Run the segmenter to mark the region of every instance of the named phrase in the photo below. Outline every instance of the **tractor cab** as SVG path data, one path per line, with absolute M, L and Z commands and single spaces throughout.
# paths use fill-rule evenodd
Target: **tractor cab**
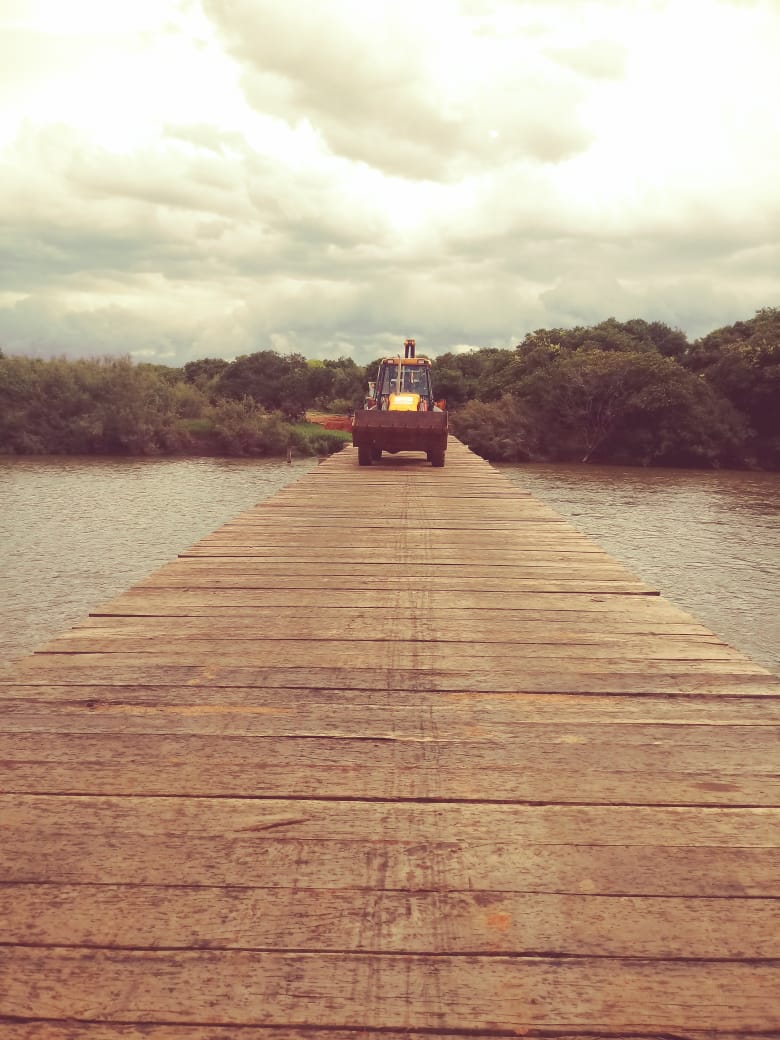
M 431 385 L 428 366 L 422 363 L 423 359 L 417 359 L 411 364 L 403 361 L 399 359 L 384 359 L 381 364 L 377 382 L 376 398 L 380 409 L 394 411 L 424 411 L 431 407 Z
M 415 340 L 405 340 L 405 355 L 381 359 L 376 380 L 369 385 L 369 396 L 366 403 L 368 408 L 377 408 L 382 411 L 425 411 L 434 410 L 435 405 L 430 376 L 430 359 L 422 357 L 415 357 Z

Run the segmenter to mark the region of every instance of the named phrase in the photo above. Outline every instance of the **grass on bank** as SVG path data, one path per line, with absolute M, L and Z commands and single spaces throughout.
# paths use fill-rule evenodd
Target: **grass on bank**
M 351 431 L 345 430 L 326 430 L 322 424 L 313 422 L 306 421 L 292 424 L 292 428 L 306 438 L 316 438 L 324 432 L 343 443 L 351 443 L 352 437 Z

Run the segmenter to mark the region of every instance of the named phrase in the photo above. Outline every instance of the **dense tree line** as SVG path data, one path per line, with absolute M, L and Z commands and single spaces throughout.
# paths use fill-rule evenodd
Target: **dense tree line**
M 232 362 L 216 359 L 205 359 L 184 364 L 183 371 L 185 380 L 203 391 L 213 400 L 221 398 L 232 400 L 251 399 L 266 410 L 279 412 L 289 421 L 299 421 L 308 409 L 347 413 L 359 404 L 364 395 L 367 376 L 365 368 L 346 358 L 324 361 L 308 359 L 299 354 L 280 355 L 273 351 L 266 350 L 239 357 Z
M 528 334 L 514 351 L 484 350 L 462 355 L 440 355 L 435 364 L 436 391 L 446 395 L 453 409 L 452 422 L 456 433 L 474 450 L 493 460 L 577 460 L 636 464 L 780 468 L 780 309 L 763 309 L 751 320 L 720 329 L 689 345 L 683 333 L 658 322 L 608 320 L 590 328 L 539 330 Z
M 298 454 L 324 454 L 340 449 L 345 438 L 319 428 L 302 427 L 307 395 L 302 379 L 290 379 L 299 364 L 266 351 L 260 356 L 269 367 L 269 380 L 264 383 L 248 357 L 232 363 L 209 359 L 188 364 L 182 369 L 146 364 L 133 364 L 127 357 L 79 360 L 4 357 L 0 351 L 0 454 L 88 454 L 137 455 L 168 454 L 279 455 L 291 450 Z M 363 370 L 354 365 L 362 387 Z
M 436 392 L 447 399 L 454 431 L 474 450 L 495 461 L 574 460 L 641 464 L 780 468 L 780 309 L 763 309 L 751 319 L 715 331 L 691 344 L 682 332 L 660 322 L 607 320 L 590 328 L 542 329 L 528 334 L 514 350 L 490 349 L 440 355 L 432 365 Z M 77 361 L 0 356 L 0 452 L 133 454 L 207 452 L 254 455 L 335 450 L 342 443 L 336 436 L 300 428 L 306 410 L 346 413 L 359 406 L 378 363 L 364 367 L 347 358 L 322 361 L 265 350 L 227 361 L 210 357 L 186 363 L 182 368 L 132 363 L 126 358 Z

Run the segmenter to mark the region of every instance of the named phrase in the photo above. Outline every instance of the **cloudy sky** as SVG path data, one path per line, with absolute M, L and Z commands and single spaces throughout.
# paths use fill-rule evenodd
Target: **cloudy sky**
M 780 0 L 132 0 L 0 0 L 0 344 L 7 353 L 87 355 L 121 353 L 174 366 L 204 356 L 230 357 L 266 348 L 365 361 L 413 336 L 430 353 L 473 346 L 511 346 L 534 328 L 594 323 L 610 316 L 664 320 L 694 337 L 780 302 Z

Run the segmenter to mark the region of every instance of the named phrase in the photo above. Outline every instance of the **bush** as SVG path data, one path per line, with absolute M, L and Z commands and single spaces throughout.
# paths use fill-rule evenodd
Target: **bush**
M 221 400 L 212 410 L 213 433 L 217 446 L 228 455 L 247 456 L 282 455 L 296 442 L 297 436 L 290 425 L 284 422 L 279 415 L 266 413 L 256 405 L 250 397 L 239 400 Z
M 328 413 L 336 415 L 349 415 L 356 409 L 356 403 L 354 400 L 345 398 L 336 398 L 327 403 L 326 410 Z M 356 402 L 359 405 L 361 401 Z
M 15 357 L 0 359 L 0 451 L 19 454 L 36 453 L 69 454 L 89 453 L 141 455 L 186 450 L 190 440 L 178 424 L 175 403 L 177 391 L 167 372 L 160 372 L 152 366 L 135 366 L 126 358 L 110 358 L 75 362 L 62 359 L 45 360 Z M 191 410 L 194 402 L 191 396 L 185 406 Z
M 527 413 L 515 399 L 505 394 L 498 401 L 491 403 L 472 401 L 450 415 L 450 424 L 454 434 L 476 453 L 489 460 L 508 462 L 526 462 L 535 457 L 536 441 Z
M 321 432 L 308 435 L 304 437 L 306 443 L 312 454 L 323 456 L 333 454 L 339 451 L 343 448 L 345 443 L 351 442 L 351 435 L 347 434 L 342 434 L 337 431 L 329 431 L 321 430 Z

